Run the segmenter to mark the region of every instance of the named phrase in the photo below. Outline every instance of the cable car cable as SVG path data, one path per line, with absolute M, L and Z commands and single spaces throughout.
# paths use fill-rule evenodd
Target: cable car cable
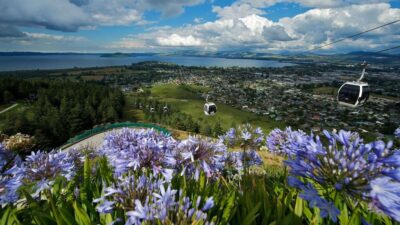
M 400 22 L 400 19 L 393 21 L 370 29 L 354 34 L 337 40 L 323 45 L 312 49 L 307 51 L 308 52 L 313 51 L 319 49 L 321 49 L 328 46 L 341 42 L 348 39 L 354 39 L 352 38 L 357 37 L 370 32 L 381 28 L 387 26 Z
M 400 48 L 400 45 L 396 46 L 382 50 L 374 52 L 375 53 L 379 53 L 391 50 L 395 49 Z

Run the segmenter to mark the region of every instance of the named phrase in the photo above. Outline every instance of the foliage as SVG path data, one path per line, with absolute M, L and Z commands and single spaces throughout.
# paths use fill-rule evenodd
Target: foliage
M 113 122 L 121 118 L 124 102 L 124 97 L 120 90 L 103 86 L 81 82 L 77 83 L 65 81 L 28 80 L 10 79 L 0 79 L 0 93 L 5 92 L 10 92 L 15 100 L 24 101 L 25 110 L 6 114 L 5 123 L 2 130 L 7 134 L 14 134 L 19 132 L 35 136 L 39 148 L 44 149 L 48 149 L 59 146 L 71 137 L 84 130 L 92 127 L 97 124 L 109 122 Z M 0 102 L 7 100 L 0 98 Z

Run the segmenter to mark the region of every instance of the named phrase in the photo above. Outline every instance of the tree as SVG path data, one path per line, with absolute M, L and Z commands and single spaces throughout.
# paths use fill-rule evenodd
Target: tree
M 223 128 L 221 126 L 220 122 L 216 122 L 218 123 L 215 123 L 213 130 L 214 132 L 214 136 L 217 137 L 223 134 L 224 132 Z
M 201 133 L 207 136 L 211 137 L 213 134 L 213 132 L 211 126 L 209 124 L 205 124 L 202 128 L 202 129 Z

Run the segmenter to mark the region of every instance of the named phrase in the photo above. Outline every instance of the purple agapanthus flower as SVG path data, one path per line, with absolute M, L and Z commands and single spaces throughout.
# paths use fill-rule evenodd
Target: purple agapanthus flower
M 18 192 L 17 192 L 19 188 L 22 184 L 22 175 L 0 175 L 0 205 L 5 204 L 11 203 L 11 204 L 16 202 L 19 198 Z
M 302 178 L 302 182 L 298 179 L 290 178 L 288 183 L 304 191 L 303 196 L 306 200 L 320 208 L 321 212 L 329 215 L 332 220 L 335 220 L 335 211 L 329 200 L 321 196 L 330 196 L 326 192 L 330 192 L 333 190 L 347 198 L 366 201 L 373 201 L 373 199 L 379 199 L 379 192 L 372 192 L 369 194 L 372 189 L 372 181 L 387 176 L 393 178 L 393 182 L 400 177 L 399 170 L 400 150 L 391 150 L 392 144 L 391 142 L 376 141 L 365 145 L 357 133 L 342 131 L 331 133 L 324 131 L 328 143 L 327 147 L 323 144 L 318 136 L 307 136 L 300 132 L 295 135 L 289 135 L 285 137 L 291 140 L 284 140 L 283 143 L 289 143 L 286 147 L 292 152 L 285 164 L 290 167 L 290 174 L 296 178 Z M 310 183 L 323 193 L 316 192 L 307 187 Z M 400 207 L 390 209 L 400 213 Z M 324 201 L 316 201 L 318 194 Z M 392 194 L 397 194 L 400 198 L 400 191 Z M 325 206 L 324 210 L 317 205 Z M 308 198 L 313 195 L 315 198 Z M 393 213 L 388 215 L 393 217 Z
M 68 152 L 64 151 L 52 151 L 48 153 L 39 151 L 37 152 L 33 152 L 26 157 L 23 168 L 24 168 L 27 179 L 39 181 L 45 179 L 54 179 L 55 177 L 60 175 L 70 180 L 72 179 L 75 173 L 74 168 L 74 163 Z
M 221 136 L 220 139 L 227 145 L 231 147 L 235 146 L 239 146 L 248 148 L 249 149 L 258 150 L 261 146 L 264 141 L 264 135 L 262 129 L 258 127 L 259 128 L 254 128 L 249 124 L 245 124 L 243 125 L 238 127 L 237 129 L 233 128 L 229 129 L 226 133 L 226 134 Z
M 247 166 L 258 166 L 263 164 L 263 162 L 261 158 L 257 152 L 253 150 L 250 150 L 245 152 L 241 151 L 237 152 L 229 152 L 228 156 L 227 163 L 230 167 L 237 170 L 241 170 L 245 167 L 244 163 L 246 162 Z
M 272 153 L 284 156 L 292 156 L 296 154 L 295 148 L 302 148 L 305 143 L 306 143 L 310 137 L 306 135 L 307 134 L 300 130 L 294 131 L 289 127 L 284 130 L 281 130 L 277 128 L 273 130 L 269 134 L 266 139 L 266 146 Z
M 371 189 L 370 196 L 372 199 L 371 204 L 386 214 L 398 221 L 400 221 L 400 183 L 395 181 L 388 177 L 381 177 L 371 181 Z
M 394 133 L 394 134 L 396 138 L 400 138 L 400 127 L 396 129 Z
M 210 139 L 206 139 L 195 136 L 192 136 L 187 139 L 181 142 L 177 147 L 177 154 L 178 160 L 177 167 L 189 176 L 193 176 L 198 179 L 199 172 L 202 171 L 209 177 L 219 175 L 224 168 L 227 155 L 227 149 L 225 145 L 220 141 L 213 141 Z
M 210 210 L 215 205 L 212 197 L 207 199 L 202 207 L 200 205 L 201 199 L 200 195 L 197 199 L 195 207 L 187 196 L 178 195 L 176 190 L 169 188 L 162 193 L 153 193 L 154 197 L 150 199 L 151 196 L 142 201 L 135 199 L 135 209 L 126 213 L 127 217 L 126 225 L 137 225 L 149 222 L 154 222 L 158 221 L 167 223 L 171 223 L 172 219 L 169 212 L 173 212 L 173 217 L 179 217 L 179 221 L 185 221 L 190 224 L 195 221 L 198 222 L 202 221 L 205 224 L 210 224 L 207 220 L 207 216 L 206 211 Z
M 147 168 L 152 170 L 156 174 L 164 172 L 163 168 L 174 168 L 176 163 L 174 149 L 178 143 L 173 138 L 169 136 L 151 129 L 133 129 L 125 128 L 120 130 L 114 131 L 106 135 L 104 143 L 100 150 L 108 159 L 110 163 L 114 168 L 117 175 L 123 174 L 131 170 L 136 170 L 140 168 Z

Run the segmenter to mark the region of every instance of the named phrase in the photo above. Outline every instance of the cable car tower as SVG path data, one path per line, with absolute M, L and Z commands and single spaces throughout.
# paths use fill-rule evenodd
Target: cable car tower
M 338 103 L 342 105 L 352 107 L 354 108 L 362 105 L 369 99 L 369 95 L 370 91 L 368 83 L 363 81 L 365 75 L 365 71 L 368 64 L 365 61 L 361 64 L 363 68 L 362 71 L 360 78 L 356 81 L 345 82 L 339 89 L 338 91 L 337 98 Z

